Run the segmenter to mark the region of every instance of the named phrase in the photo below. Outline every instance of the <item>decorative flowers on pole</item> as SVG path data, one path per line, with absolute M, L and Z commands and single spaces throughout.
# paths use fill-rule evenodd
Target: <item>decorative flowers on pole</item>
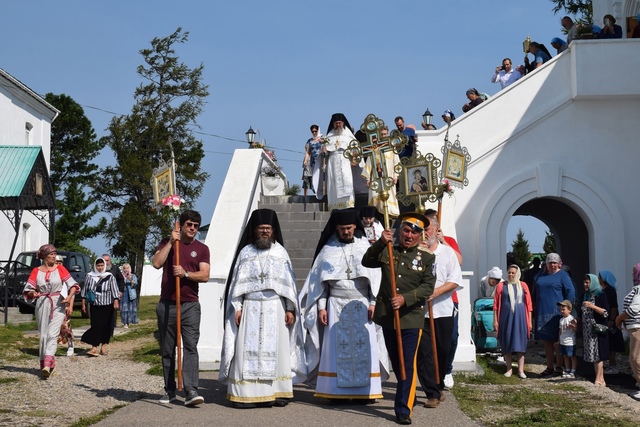
M 185 202 L 184 198 L 183 200 L 179 195 L 170 195 L 166 197 L 162 200 L 163 207 L 164 206 L 166 206 L 171 208 L 175 211 L 179 211 L 181 204 Z
M 441 201 L 444 195 L 444 194 L 448 194 L 451 198 L 454 192 L 453 188 L 452 188 L 448 179 L 443 179 L 442 183 L 438 186 L 436 191 L 437 199 Z
M 176 222 L 178 221 L 180 213 L 180 209 L 185 200 L 175 193 L 174 195 L 170 195 L 162 199 L 162 205 L 170 209 L 166 210 L 163 209 L 162 213 L 163 217 L 168 218 Z

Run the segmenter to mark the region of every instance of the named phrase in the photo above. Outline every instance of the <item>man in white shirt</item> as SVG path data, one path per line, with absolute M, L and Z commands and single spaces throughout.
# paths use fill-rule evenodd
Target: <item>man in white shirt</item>
M 436 256 L 435 266 L 437 271 L 435 289 L 429 300 L 433 301 L 433 313 L 426 312 L 423 330 L 423 336 L 420 342 L 418 354 L 418 378 L 428 400 L 424 405 L 428 408 L 436 408 L 443 399 L 444 379 L 451 343 L 454 321 L 454 307 L 452 296 L 454 291 L 462 289 L 462 277 L 461 268 L 455 252 L 451 247 L 439 243 L 436 236 L 439 226 L 434 209 L 428 209 L 425 214 L 431 224 L 425 229 L 426 239 L 420 246 L 425 247 Z M 429 315 L 434 317 L 434 326 L 436 339 L 439 381 L 436 382 Z
M 502 60 L 502 66 L 496 67 L 494 75 L 490 78 L 492 83 L 500 83 L 502 90 L 522 77 L 522 75 L 519 71 L 512 69 L 512 62 L 509 57 Z

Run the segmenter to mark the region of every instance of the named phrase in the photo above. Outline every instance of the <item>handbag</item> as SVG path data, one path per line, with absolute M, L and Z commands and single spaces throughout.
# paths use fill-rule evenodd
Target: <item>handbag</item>
M 128 293 L 129 297 L 129 299 L 133 301 L 134 300 L 137 298 L 137 293 L 135 288 L 133 287 L 129 287 Z
M 88 291 L 87 289 L 85 296 L 85 300 L 89 303 L 94 303 L 96 300 L 96 294 L 93 290 L 89 289 Z
M 595 323 L 592 327 L 592 332 L 596 335 L 603 336 L 607 335 L 608 331 L 608 327 L 606 325 Z

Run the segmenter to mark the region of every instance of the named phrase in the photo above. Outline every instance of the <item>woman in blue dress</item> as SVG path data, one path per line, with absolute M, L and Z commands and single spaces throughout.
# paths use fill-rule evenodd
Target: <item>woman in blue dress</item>
M 120 305 L 121 318 L 124 328 L 129 328 L 129 325 L 134 324 L 138 324 L 137 305 L 137 290 L 138 280 L 136 275 L 132 273 L 131 265 L 127 263 L 122 266 L 122 270 L 125 284 L 121 299 L 121 307 Z
M 561 269 L 561 259 L 557 253 L 549 253 L 546 258 L 546 271 L 540 273 L 536 282 L 536 325 L 535 338 L 544 341 L 544 347 L 546 359 L 546 369 L 539 375 L 549 376 L 554 374 L 554 343 L 558 341 L 558 334 L 560 314 L 557 302 L 565 300 L 575 303 L 575 291 L 573 283 L 568 273 Z M 560 360 L 555 370 L 558 374 L 562 374 L 562 366 Z
M 508 267 L 507 274 L 507 280 L 499 283 L 496 287 L 494 298 L 494 328 L 497 332 L 502 352 L 504 356 L 507 369 L 504 375 L 509 378 L 512 374 L 512 354 L 516 353 L 518 368 L 518 376 L 523 379 L 527 377 L 524 371 L 524 356 L 531 330 L 532 301 L 528 287 L 525 282 L 520 281 L 521 271 L 517 265 L 513 264 Z

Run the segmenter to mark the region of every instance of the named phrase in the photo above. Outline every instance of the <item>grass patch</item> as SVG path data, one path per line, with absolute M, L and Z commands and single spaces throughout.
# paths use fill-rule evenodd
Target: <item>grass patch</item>
M 89 417 L 84 417 L 80 419 L 76 422 L 70 425 L 70 427 L 88 427 L 93 425 L 108 417 L 109 415 L 113 414 L 117 410 L 127 405 L 118 405 L 108 410 L 105 410 L 96 415 Z
M 0 378 L 0 385 L 12 383 L 20 381 L 16 378 Z
M 573 383 L 558 383 L 535 379 L 522 380 L 514 376 L 508 378 L 503 376 L 504 366 L 496 364 L 491 357 L 484 356 L 477 359 L 484 371 L 484 375 L 455 374 L 456 386 L 451 390 L 458 401 L 463 412 L 472 419 L 482 424 L 503 427 L 522 427 L 534 425 L 542 425 L 554 427 L 573 427 L 577 425 L 588 427 L 600 427 L 604 426 L 621 427 L 637 426 L 637 421 L 628 416 L 616 414 L 616 408 L 606 402 L 601 402 L 584 387 Z
M 159 344 L 156 340 L 145 344 L 139 348 L 133 351 L 132 359 L 137 362 L 147 363 L 153 366 L 147 370 L 146 373 L 151 375 L 162 376 L 163 374 L 161 363 L 161 358 Z
M 15 361 L 23 359 L 29 359 L 33 357 L 38 357 L 38 347 L 39 339 L 36 337 L 25 337 L 22 332 L 35 328 L 35 324 L 31 324 L 31 329 L 22 324 L 18 325 L 9 324 L 0 328 L 0 360 L 7 362 Z

